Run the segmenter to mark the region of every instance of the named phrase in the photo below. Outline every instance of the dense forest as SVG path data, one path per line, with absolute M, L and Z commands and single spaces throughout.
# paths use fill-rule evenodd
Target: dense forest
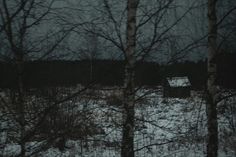
M 75 61 L 57 60 L 52 61 L 35 61 L 25 62 L 25 69 L 23 74 L 25 82 L 25 86 L 30 87 L 64 86 L 72 86 L 78 84 L 87 84 L 91 82 L 98 84 L 109 86 L 122 85 L 123 81 L 124 65 L 124 61 L 114 60 L 92 60 L 94 61 L 87 60 Z M 204 89 L 205 81 L 207 77 L 206 66 L 206 61 L 201 61 L 195 62 L 187 61 L 185 62 L 176 63 L 169 65 L 160 65 L 154 62 L 138 62 L 136 65 L 136 76 L 135 80 L 137 85 L 142 85 L 153 86 L 160 85 L 165 77 L 170 76 L 187 76 L 190 78 L 193 88 L 198 89 Z M 222 86 L 229 88 L 236 88 L 235 80 L 236 78 L 235 74 L 236 72 L 236 54 L 223 54 L 219 56 L 218 62 L 218 83 Z M 10 64 L 1 63 L 0 66 L 1 75 L 0 80 L 0 86 L 4 88 L 10 88 L 15 86 L 14 82 L 16 82 L 16 72 L 14 65 Z

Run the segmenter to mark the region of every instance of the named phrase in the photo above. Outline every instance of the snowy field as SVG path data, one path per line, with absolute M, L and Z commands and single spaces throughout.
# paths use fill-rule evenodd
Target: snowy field
M 201 157 L 205 156 L 206 125 L 205 104 L 203 97 L 203 92 L 192 91 L 192 96 L 186 99 L 172 98 L 163 98 L 162 94 L 162 90 L 159 88 L 154 90 L 148 89 L 141 89 L 137 91 L 137 97 L 136 112 L 136 126 L 134 146 L 135 146 L 135 157 Z M 120 157 L 121 133 L 121 109 L 119 105 L 119 101 L 114 100 L 114 92 L 102 90 L 95 93 L 93 98 L 89 98 L 81 97 L 75 101 L 66 102 L 76 104 L 76 110 L 85 110 L 90 112 L 90 118 L 103 132 L 91 136 L 87 136 L 82 139 L 66 139 L 66 149 L 62 151 L 55 147 L 50 147 L 34 155 L 28 156 L 43 157 Z M 219 103 L 220 114 L 219 115 L 219 128 L 220 144 L 219 157 L 232 157 L 236 156 L 234 145 L 236 140 L 235 129 L 236 121 L 235 108 L 236 98 L 231 97 Z M 20 146 L 8 139 L 8 130 L 13 123 L 5 120 L 1 122 L 0 128 L 1 132 L 0 156 L 6 157 L 17 156 L 20 151 Z M 32 141 L 27 143 L 28 154 L 40 147 L 45 141 Z M 229 104 L 233 107 L 225 107 L 225 103 Z M 225 140 L 231 139 L 232 145 Z M 107 102 L 108 97 L 113 99 Z M 95 97 L 99 94 L 99 98 Z

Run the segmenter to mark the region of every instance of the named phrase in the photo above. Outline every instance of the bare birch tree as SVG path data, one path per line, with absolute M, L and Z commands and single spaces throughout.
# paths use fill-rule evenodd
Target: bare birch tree
M 217 89 L 216 82 L 217 66 L 216 62 L 217 50 L 217 23 L 216 8 L 217 0 L 208 0 L 208 33 L 209 31 L 208 38 L 208 64 L 207 66 L 208 70 L 207 91 L 207 119 L 208 129 L 207 150 L 207 157 L 217 157 L 218 147 L 218 133 L 217 112 Z
M 53 53 L 56 48 L 63 40 L 68 33 L 65 29 L 45 35 L 46 34 L 41 33 L 39 37 L 36 31 L 44 20 L 48 21 L 47 17 L 51 13 L 55 0 L 46 1 L 36 0 L 26 0 L 16 1 L 0 0 L 0 33 L 3 37 L 3 41 L 6 45 L 3 51 L 9 52 L 9 55 L 6 57 L 9 59 L 4 61 L 8 62 L 13 63 L 16 73 L 16 90 L 13 90 L 14 95 L 11 100 L 12 104 L 10 105 L 8 104 L 8 100 L 1 101 L 1 108 L 3 103 L 5 108 L 8 108 L 9 112 L 13 114 L 14 120 L 19 128 L 19 138 L 17 141 L 21 148 L 20 153 L 20 157 L 25 157 L 27 151 L 26 144 L 27 140 L 31 137 L 35 130 L 35 128 L 29 131 L 29 122 L 30 120 L 26 118 L 28 113 L 27 107 L 29 103 L 26 97 L 25 87 L 24 72 L 25 61 L 29 59 L 30 56 L 38 56 L 36 57 L 42 59 Z M 44 46 L 46 42 L 48 42 L 49 37 L 47 35 L 50 35 L 50 39 L 54 40 L 54 44 L 50 45 L 47 50 Z M 46 50 L 43 53 L 42 50 Z M 56 35 L 61 34 L 58 36 Z
M 135 103 L 135 86 L 134 81 L 135 65 L 135 61 L 136 35 L 136 22 L 137 10 L 139 1 L 137 0 L 128 0 L 127 3 L 127 30 L 126 34 L 127 42 L 126 40 L 125 61 L 125 73 L 124 84 L 124 88 L 123 97 L 124 95 L 123 104 L 123 110 L 124 108 L 123 115 L 123 129 L 122 144 L 121 157 L 134 157 L 134 131 Z
M 164 43 L 174 36 L 170 33 L 174 28 L 191 10 L 192 6 L 188 8 L 179 16 L 174 19 L 170 18 L 171 20 L 167 22 L 166 18 L 168 18 L 167 13 L 176 7 L 173 0 L 153 2 L 155 1 L 150 2 L 151 6 L 149 6 L 144 2 L 137 0 L 132 0 L 124 1 L 128 5 L 124 6 L 118 2 L 112 2 L 105 0 L 103 0 L 104 10 L 98 9 L 102 15 L 100 22 L 94 21 L 84 29 L 89 33 L 93 33 L 112 44 L 114 49 L 118 49 L 124 57 L 125 69 L 123 91 L 123 106 L 122 110 L 123 118 L 121 153 L 121 157 L 134 157 L 134 144 L 135 122 L 135 89 L 136 87 L 134 82 L 135 74 L 136 62 L 145 60 L 149 57 L 157 54 L 158 50 L 166 48 Z M 114 5 L 120 5 L 125 9 L 115 10 L 117 9 Z M 125 13 L 127 14 L 127 18 L 125 18 Z M 93 25 L 96 25 L 95 30 Z

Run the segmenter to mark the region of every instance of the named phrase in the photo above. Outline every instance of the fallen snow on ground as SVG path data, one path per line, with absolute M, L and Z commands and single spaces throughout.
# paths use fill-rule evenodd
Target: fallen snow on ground
M 154 157 L 158 156 L 163 157 L 200 157 L 205 156 L 206 118 L 205 113 L 205 102 L 202 95 L 194 95 L 191 97 L 186 99 L 170 98 L 163 98 L 159 90 L 140 89 L 137 93 L 137 97 L 141 97 L 145 95 L 144 99 L 136 105 L 136 123 L 138 124 L 136 127 L 134 144 L 136 157 Z M 105 134 L 92 137 L 88 137 L 85 141 L 78 141 L 68 140 L 67 143 L 68 147 L 64 152 L 60 152 L 57 148 L 51 148 L 37 155 L 39 156 L 48 157 L 97 157 L 120 157 L 121 130 L 121 111 L 120 107 L 107 105 L 105 100 L 100 100 L 92 101 L 89 101 L 89 110 L 92 111 L 96 123 L 104 129 Z M 20 149 L 19 145 L 13 143 L 9 143 L 0 151 L 0 155 L 7 157 L 13 156 L 19 153 Z M 227 118 L 223 117 L 219 117 L 219 130 L 230 127 L 229 126 Z M 228 154 L 221 150 L 220 149 L 219 156 L 222 157 L 233 157 L 233 152 L 228 152 Z M 231 103 L 236 101 L 235 99 L 231 99 Z M 80 107 L 80 103 L 78 101 L 78 108 Z M 103 90 L 102 95 L 106 95 Z M 32 142 L 27 145 L 32 145 Z

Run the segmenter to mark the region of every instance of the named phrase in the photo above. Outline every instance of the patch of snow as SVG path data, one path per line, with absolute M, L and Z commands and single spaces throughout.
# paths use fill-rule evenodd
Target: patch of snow
M 185 156 L 190 157 L 200 157 L 205 156 L 205 148 L 206 148 L 204 140 L 198 143 L 194 141 L 195 135 L 199 135 L 204 138 L 206 135 L 206 126 L 205 103 L 201 94 L 194 93 L 194 96 L 186 99 L 172 98 L 167 99 L 160 96 L 158 92 L 154 90 L 142 89 L 137 92 L 137 96 L 147 98 L 147 101 L 142 101 L 137 106 L 135 115 L 137 118 L 138 128 L 135 132 L 135 143 L 134 141 L 135 150 L 140 150 L 135 152 L 135 157 L 151 157 L 156 156 L 167 157 L 181 157 Z M 81 100 L 77 102 L 78 108 L 74 109 L 79 111 L 84 109 L 84 105 L 91 112 L 95 123 L 101 127 L 105 131 L 105 135 L 97 135 L 92 137 L 88 137 L 86 142 L 78 140 L 73 141 L 71 140 L 67 141 L 67 147 L 65 151 L 61 152 L 56 148 L 51 148 L 39 154 L 39 156 L 48 157 L 55 157 L 59 156 L 64 157 L 120 157 L 120 146 L 122 134 L 121 124 L 122 122 L 122 110 L 116 107 L 107 105 L 105 100 L 90 100 Z M 3 155 L 4 157 L 13 156 L 20 152 L 20 146 L 16 144 L 9 144 L 4 147 Z M 229 128 L 229 124 L 225 125 L 226 119 L 219 116 L 219 128 Z M 233 152 L 227 154 L 221 149 L 219 152 L 219 157 L 232 157 Z M 110 90 L 106 92 L 103 90 L 103 95 L 110 95 Z M 28 145 L 37 147 L 37 143 L 32 142 Z M 236 99 L 229 99 L 232 103 L 236 101 Z M 176 84 L 182 84 L 181 81 Z M 88 147 L 83 145 L 88 144 Z
M 20 154 L 21 149 L 20 145 L 14 143 L 8 144 L 7 144 L 1 152 L 0 150 L 0 157 L 1 155 L 5 157 L 9 157 L 16 156 Z
M 170 86 L 173 87 L 187 87 L 191 86 L 191 84 L 188 78 L 189 77 L 168 77 L 167 80 Z

